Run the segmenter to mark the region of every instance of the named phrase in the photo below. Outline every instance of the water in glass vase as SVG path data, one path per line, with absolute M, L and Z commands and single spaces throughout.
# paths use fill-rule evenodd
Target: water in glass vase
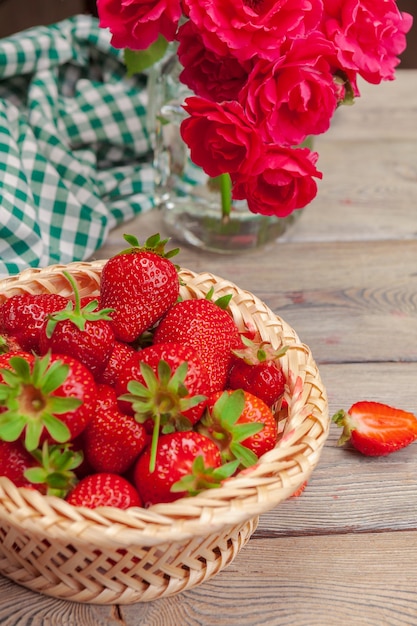
M 279 239 L 300 214 L 299 210 L 284 218 L 265 216 L 253 213 L 248 209 L 247 201 L 232 201 L 228 215 L 222 212 L 222 193 L 230 193 L 227 183 L 228 175 L 216 178 L 211 178 L 190 160 L 188 148 L 182 139 L 180 133 L 180 125 L 186 114 L 181 105 L 190 92 L 177 80 L 181 68 L 174 58 L 161 65 L 149 78 L 149 126 L 153 134 L 155 181 L 155 201 L 161 212 L 163 221 L 169 233 L 180 241 L 210 251 L 224 253 L 234 253 L 262 247 Z

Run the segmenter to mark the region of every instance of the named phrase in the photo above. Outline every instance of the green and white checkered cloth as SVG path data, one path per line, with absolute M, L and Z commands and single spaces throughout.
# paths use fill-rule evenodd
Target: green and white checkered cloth
M 121 52 L 110 46 L 108 32 L 99 28 L 97 18 L 80 15 L 50 26 L 33 28 L 0 40 L 0 277 L 15 274 L 26 268 L 87 259 L 102 245 L 111 229 L 153 206 L 153 182 L 151 146 L 146 128 L 146 90 L 140 82 L 126 79 Z

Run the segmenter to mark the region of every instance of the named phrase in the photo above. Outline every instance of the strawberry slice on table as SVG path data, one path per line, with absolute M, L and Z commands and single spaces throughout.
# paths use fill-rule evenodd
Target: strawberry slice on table
M 102 506 L 109 506 L 124 509 L 132 507 L 142 506 L 142 502 L 138 493 L 134 486 L 125 478 L 117 474 L 101 472 L 84 477 L 69 493 L 65 498 L 70 504 L 81 507 L 94 508 Z
M 413 413 L 381 403 L 372 401 L 361 401 L 352 405 L 348 411 L 340 410 L 333 416 L 332 421 L 344 430 L 339 438 L 338 446 L 350 442 L 355 449 L 368 456 L 380 456 L 387 455 L 409 445 L 417 439 L 417 418 Z
M 232 317 L 226 310 L 232 296 L 224 296 L 215 301 L 212 300 L 212 289 L 204 299 L 192 299 L 180 301 L 173 305 L 160 322 L 155 331 L 153 344 L 172 342 L 179 343 L 194 348 L 208 371 L 210 388 L 210 392 L 221 390 L 225 387 L 228 373 L 232 358 L 232 349 L 241 346 L 240 332 Z
M 127 235 L 123 236 L 131 246 L 108 260 L 102 269 L 100 295 L 102 306 L 113 308 L 112 323 L 116 339 L 130 343 L 134 341 L 144 332 L 153 326 L 159 319 L 177 300 L 179 293 L 179 280 L 177 268 L 170 259 L 177 253 L 178 248 L 165 253 L 165 245 L 168 240 L 162 240 L 157 234 L 149 238 L 142 247 L 134 236 Z
M 73 439 L 82 432 L 90 420 L 96 404 L 97 394 L 96 384 L 92 374 L 82 363 L 66 355 L 48 354 L 42 357 L 30 355 L 28 359 L 24 356 L 17 356 L 12 353 L 5 366 L 0 368 L 0 438 L 6 441 L 23 440 L 27 450 L 31 451 L 38 447 L 41 441 L 47 439 L 54 442 L 63 443 Z M 6 355 L 2 355 L 0 361 L 6 362 Z

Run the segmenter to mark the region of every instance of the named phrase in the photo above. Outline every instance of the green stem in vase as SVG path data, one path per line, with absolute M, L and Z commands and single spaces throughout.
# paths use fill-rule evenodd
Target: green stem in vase
M 221 197 L 221 205 L 222 221 L 227 222 L 229 218 L 231 210 L 232 186 L 230 175 L 227 173 L 223 173 L 218 177 Z

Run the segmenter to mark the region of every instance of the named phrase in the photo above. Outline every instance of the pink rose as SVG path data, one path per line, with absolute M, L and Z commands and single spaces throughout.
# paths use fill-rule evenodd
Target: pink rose
M 180 0 L 150 0 L 146 3 L 140 0 L 97 0 L 97 5 L 100 27 L 109 29 L 112 34 L 111 44 L 117 48 L 129 48 L 133 50 L 140 50 L 145 49 L 157 39 L 161 33 L 168 41 L 174 41 L 181 13 Z
M 406 13 L 400 13 L 394 0 L 324 0 L 325 12 L 323 23 L 323 29 L 326 34 L 336 45 L 340 66 L 348 72 L 357 72 L 366 80 L 371 83 L 377 84 L 384 80 L 392 80 L 394 76 L 394 71 L 399 62 L 398 56 L 406 47 L 406 33 L 410 30 L 412 23 L 412 16 Z
M 281 44 L 288 38 L 304 37 L 318 26 L 322 17 L 323 5 L 322 0 L 247 0 L 183 0 L 186 13 L 200 32 L 205 46 L 220 56 L 228 51 L 241 61 L 250 59 L 256 56 L 272 60 L 279 56 Z
M 237 173 L 232 177 L 233 187 L 233 198 L 238 200 L 247 199 L 248 205 L 251 212 L 266 215 L 283 217 L 310 203 L 317 193 L 317 185 L 313 177 L 321 178 L 322 174 L 315 167 L 318 155 L 305 149 L 281 148 L 270 146 L 262 159 L 262 172 L 257 166 L 255 175 Z
M 235 100 L 241 88 L 245 83 L 252 66 L 251 62 L 241 62 L 227 53 L 223 56 L 219 56 L 204 46 L 198 31 L 193 22 L 189 21 L 179 28 L 178 37 L 179 42 L 178 57 L 184 68 L 180 76 L 180 81 L 191 89 L 197 95 L 218 102 L 226 100 Z
M 324 133 L 329 129 L 331 119 L 338 104 L 339 90 L 335 84 L 330 64 L 335 56 L 334 47 L 319 33 L 314 33 L 307 38 L 294 41 L 285 56 L 275 62 L 261 60 L 256 63 L 245 86 L 238 98 L 253 125 L 258 127 L 260 133 L 265 141 L 287 145 L 296 145 L 302 142 L 308 135 Z
M 244 173 L 257 161 L 262 149 L 258 134 L 247 121 L 240 103 L 234 102 L 223 102 L 221 105 L 193 95 L 185 100 L 184 108 L 190 116 L 181 123 L 181 136 L 190 149 L 192 161 L 203 169 L 209 176 L 214 177 L 227 172 L 231 173 L 239 170 Z

